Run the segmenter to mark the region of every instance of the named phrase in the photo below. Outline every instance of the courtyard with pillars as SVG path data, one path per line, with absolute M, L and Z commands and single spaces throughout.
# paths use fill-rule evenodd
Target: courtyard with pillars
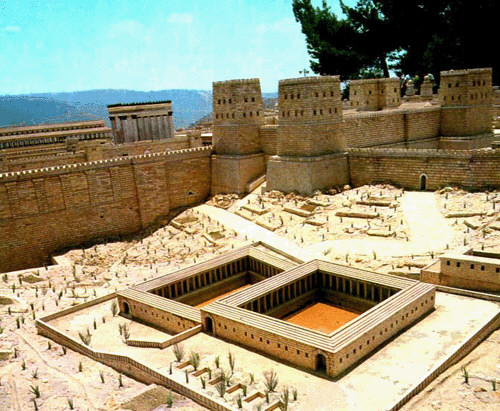
M 255 243 L 213 259 L 131 287 L 118 293 L 119 310 L 123 316 L 148 324 L 172 334 L 196 329 L 215 337 L 254 349 L 292 364 L 333 377 L 347 370 L 379 346 L 433 310 L 435 286 L 412 280 L 317 260 L 299 264 L 291 257 L 257 248 Z

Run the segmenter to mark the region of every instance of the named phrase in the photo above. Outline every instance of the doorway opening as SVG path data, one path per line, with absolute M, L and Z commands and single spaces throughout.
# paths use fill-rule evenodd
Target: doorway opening
M 423 191 L 427 189 L 427 181 L 428 177 L 424 174 L 421 174 L 420 179 L 420 190 Z
M 322 372 L 326 372 L 326 359 L 324 355 L 322 354 L 317 354 L 316 359 L 316 371 Z

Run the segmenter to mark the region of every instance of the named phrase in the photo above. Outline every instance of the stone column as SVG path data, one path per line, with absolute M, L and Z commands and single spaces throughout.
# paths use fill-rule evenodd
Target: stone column
M 174 130 L 173 121 L 172 112 L 169 112 L 167 118 L 167 134 L 168 134 L 167 138 L 173 138 L 174 136 Z
M 154 117 L 155 131 L 155 138 L 156 140 L 161 139 L 160 121 L 159 115 Z
M 160 126 L 160 138 L 163 139 L 167 138 L 166 121 L 166 116 L 159 116 L 158 119 Z
M 145 139 L 144 136 L 145 132 L 144 131 L 144 119 L 143 117 L 139 117 L 137 118 L 138 136 L 138 140 L 141 141 Z

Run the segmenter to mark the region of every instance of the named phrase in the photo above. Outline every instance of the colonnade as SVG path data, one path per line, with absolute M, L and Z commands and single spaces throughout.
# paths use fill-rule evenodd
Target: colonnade
M 344 293 L 356 297 L 375 302 L 380 302 L 393 295 L 399 290 L 383 286 L 369 282 L 351 278 L 347 278 L 333 274 L 320 272 L 319 274 L 319 282 L 322 288 Z
M 277 268 L 270 265 L 264 263 L 258 260 L 251 258 L 249 258 L 249 265 L 248 269 L 253 272 L 264 277 L 268 278 L 273 276 L 283 271 L 283 270 Z
M 151 291 L 155 294 L 167 298 L 174 299 L 180 297 L 185 294 L 216 283 L 225 279 L 248 271 L 248 259 L 240 259 L 209 270 L 185 277 L 176 281 L 173 281 L 160 288 Z
M 380 302 L 393 295 L 399 290 L 364 281 L 328 273 L 316 272 L 292 282 L 278 289 L 276 289 L 245 304 L 244 308 L 259 313 L 264 313 L 280 305 L 290 301 L 308 292 L 319 288 L 339 292 L 374 302 Z
M 69 134 L 64 136 L 50 137 L 42 137 L 34 138 L 28 137 L 23 140 L 19 139 L 8 141 L 0 141 L 0 149 L 38 145 L 47 144 L 64 143 L 67 138 L 71 137 L 75 137 L 79 140 L 103 139 L 107 137 L 107 134 L 103 132 L 95 132 L 97 133 L 79 134 Z
M 135 141 L 164 139 L 169 138 L 173 138 L 174 134 L 172 115 L 172 111 L 167 114 L 149 115 L 122 115 L 110 117 L 115 138 L 117 143 L 131 142 Z
M 294 299 L 304 294 L 317 288 L 317 281 L 316 272 L 309 275 L 304 277 L 303 277 L 280 288 L 272 291 L 244 305 L 244 308 L 259 313 L 264 313 L 284 303 Z

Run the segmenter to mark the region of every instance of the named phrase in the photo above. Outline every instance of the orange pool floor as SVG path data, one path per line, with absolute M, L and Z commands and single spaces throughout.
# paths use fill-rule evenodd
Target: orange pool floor
M 195 308 L 200 308 L 210 303 L 219 299 L 230 295 L 236 292 L 246 288 L 250 286 L 252 284 L 246 284 L 242 286 L 225 293 L 219 295 L 213 298 L 195 306 Z
M 360 315 L 359 313 L 356 313 L 330 304 L 318 302 L 310 305 L 298 311 L 287 317 L 283 318 L 285 321 L 305 327 L 325 333 L 329 333 L 339 328 L 343 325 Z

